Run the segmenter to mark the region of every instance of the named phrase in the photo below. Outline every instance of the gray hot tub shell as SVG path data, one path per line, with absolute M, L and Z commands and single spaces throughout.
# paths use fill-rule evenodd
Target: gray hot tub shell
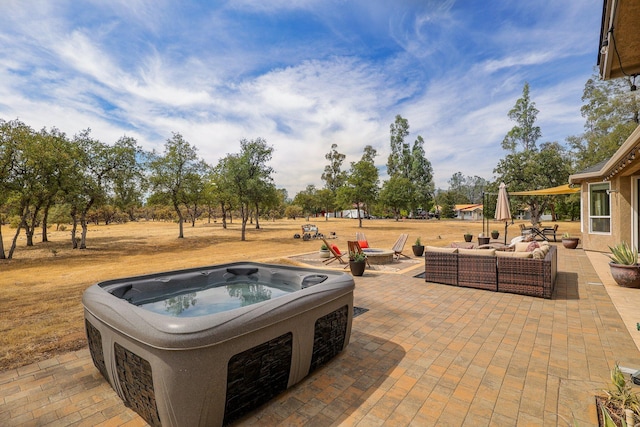
M 94 364 L 128 406 L 135 410 L 151 425 L 201 426 L 225 424 L 237 418 L 303 379 L 307 374 L 343 350 L 349 342 L 353 313 L 353 277 L 341 272 L 306 269 L 288 266 L 242 262 L 100 282 L 87 289 L 83 296 L 87 335 Z M 275 280 L 291 284 L 295 291 L 273 299 L 219 313 L 183 318 L 154 313 L 127 301 L 150 297 L 166 291 L 170 294 L 190 290 L 189 286 L 206 276 L 209 282 L 231 280 L 241 274 L 261 282 Z

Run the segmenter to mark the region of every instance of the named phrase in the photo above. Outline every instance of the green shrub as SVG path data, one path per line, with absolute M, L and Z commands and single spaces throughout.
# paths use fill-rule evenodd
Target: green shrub
M 364 253 L 358 252 L 351 252 L 350 251 L 349 256 L 350 261 L 359 262 L 364 262 L 366 258 L 366 256 Z
M 604 390 L 606 402 L 601 408 L 605 420 L 607 420 L 607 415 L 610 415 L 608 408 L 618 408 L 624 410 L 631 410 L 636 417 L 640 412 L 640 400 L 637 393 L 633 391 L 633 387 L 625 377 L 617 362 L 611 373 L 611 383 L 609 388 Z M 605 421 L 605 425 L 612 425 L 606 423 Z

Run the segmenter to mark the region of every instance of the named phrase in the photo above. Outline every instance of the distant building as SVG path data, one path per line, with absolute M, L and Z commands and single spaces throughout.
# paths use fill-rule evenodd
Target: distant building
M 358 210 L 356 209 L 349 209 L 345 210 L 339 211 L 335 212 L 329 212 L 323 215 L 329 218 L 337 217 L 338 218 L 350 218 L 357 219 L 358 217 Z M 365 210 L 361 209 L 360 210 L 360 218 L 366 218 Z
M 456 218 L 464 220 L 483 220 L 483 204 L 461 204 L 459 205 L 455 205 L 454 210 Z
M 352 218 L 357 219 L 358 217 L 358 209 L 350 209 L 348 210 L 343 210 L 341 213 L 341 217 L 344 218 Z M 360 218 L 365 218 L 365 211 L 361 209 L 360 210 Z

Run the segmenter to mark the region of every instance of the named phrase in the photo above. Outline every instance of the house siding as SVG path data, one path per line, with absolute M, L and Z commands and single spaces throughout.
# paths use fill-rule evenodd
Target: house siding
M 603 233 L 590 233 L 589 220 L 589 183 L 603 182 L 600 180 L 591 180 L 582 183 L 581 192 L 582 214 L 582 245 L 583 249 L 604 252 L 610 252 L 609 247 L 614 246 L 623 240 L 633 244 L 632 227 L 632 179 L 628 176 L 617 176 L 610 181 L 610 188 L 614 191 L 610 194 L 611 206 L 611 232 L 607 234 Z

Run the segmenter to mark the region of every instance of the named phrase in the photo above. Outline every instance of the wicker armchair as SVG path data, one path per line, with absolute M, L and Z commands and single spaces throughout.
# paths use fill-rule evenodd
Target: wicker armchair
M 502 258 L 498 258 L 497 279 L 497 291 L 502 292 L 514 293 L 546 298 L 551 298 L 554 290 L 557 270 L 557 247 L 551 246 L 544 259 Z
M 497 265 L 495 253 L 495 249 L 473 250 L 475 249 L 458 249 L 458 286 L 497 291 Z
M 457 286 L 458 282 L 458 258 L 457 249 L 441 248 L 427 246 L 424 253 L 425 261 L 425 281 L 429 282 L 440 283 Z

